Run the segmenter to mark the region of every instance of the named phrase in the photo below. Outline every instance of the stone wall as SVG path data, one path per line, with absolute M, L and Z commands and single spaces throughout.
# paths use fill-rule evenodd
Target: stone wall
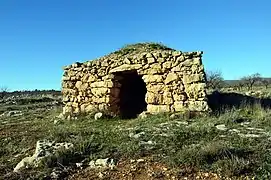
M 73 116 L 84 113 L 90 113 L 100 111 L 106 111 L 118 115 L 120 112 L 119 108 L 121 85 L 120 78 L 117 74 L 121 72 L 135 72 L 142 78 L 145 83 L 147 91 L 145 95 L 145 100 L 147 104 L 146 111 L 151 113 L 166 112 L 178 112 L 186 109 L 203 112 L 209 110 L 207 103 L 205 76 L 204 69 L 202 62 L 202 52 L 184 52 L 172 50 L 155 50 L 149 52 L 120 54 L 114 53 L 95 60 L 83 63 L 75 63 L 64 68 L 64 73 L 62 81 L 62 90 L 64 106 L 63 113 L 66 117 Z

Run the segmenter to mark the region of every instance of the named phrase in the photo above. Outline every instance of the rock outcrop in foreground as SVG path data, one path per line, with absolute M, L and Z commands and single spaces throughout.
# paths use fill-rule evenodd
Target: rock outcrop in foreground
M 158 44 L 142 43 L 128 46 L 120 50 L 95 60 L 82 63 L 78 62 L 64 68 L 64 73 L 62 81 L 62 90 L 64 106 L 62 114 L 66 117 L 73 117 L 81 114 L 85 114 L 97 112 L 109 112 L 113 115 L 119 115 L 126 118 L 135 117 L 139 114 L 145 111 L 150 113 L 171 112 L 179 112 L 187 109 L 191 111 L 204 112 L 210 110 L 207 104 L 206 87 L 206 79 L 202 59 L 203 52 L 183 52 L 174 50 Z

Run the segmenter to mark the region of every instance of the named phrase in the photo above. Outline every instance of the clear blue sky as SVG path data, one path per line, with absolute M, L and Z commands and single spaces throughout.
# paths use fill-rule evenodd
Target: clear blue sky
M 200 50 L 204 51 L 203 62 L 207 70 L 221 70 L 225 79 L 236 79 L 251 73 L 258 72 L 265 76 L 271 76 L 271 60 L 270 55 L 271 51 L 271 0 L 265 0 L 174 0 L 137 0 L 131 1 L 123 0 L 6 0 L 0 0 L 0 86 L 8 86 L 11 90 L 42 89 L 61 89 L 62 66 L 71 64 L 76 61 L 86 61 L 102 56 L 115 50 L 126 44 L 147 41 L 161 42 L 170 47 L 183 51 L 193 51 Z

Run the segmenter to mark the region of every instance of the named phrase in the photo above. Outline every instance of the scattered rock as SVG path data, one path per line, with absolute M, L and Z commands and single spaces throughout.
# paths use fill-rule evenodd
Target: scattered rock
M 55 119 L 54 122 L 55 125 L 60 124 L 64 123 L 63 122 L 63 121 L 59 119 Z
M 63 179 L 63 176 L 64 178 L 67 173 L 67 170 L 65 169 L 58 168 L 54 168 L 51 173 L 50 176 L 51 179 L 58 179 L 56 180 L 61 179 Z
M 255 128 L 249 127 L 245 129 L 249 130 L 262 131 L 264 131 L 264 129 L 259 128 Z
M 236 129 L 230 129 L 229 132 L 241 133 L 240 132 L 240 130 Z
M 137 139 L 143 136 L 144 134 L 145 136 L 145 132 L 139 132 L 141 133 L 133 134 L 135 133 L 131 133 L 130 132 L 129 137 Z
M 23 115 L 22 111 L 7 111 L 9 112 L 4 112 L 4 113 L 0 115 L 0 117 L 6 116 L 7 117 L 13 117 L 22 116 Z
M 82 168 L 83 167 L 83 163 L 76 163 L 76 167 L 78 168 Z
M 90 161 L 89 164 L 90 168 L 95 168 L 93 169 L 100 168 L 108 168 L 113 169 L 116 165 L 115 161 L 113 160 L 115 159 L 106 158 L 104 159 L 99 159 Z
M 190 124 L 186 121 L 176 121 L 177 124 L 183 125 L 187 125 Z
M 166 133 L 160 133 L 162 134 L 158 134 L 163 137 L 168 137 L 173 136 Z
M 225 125 L 226 124 L 219 124 L 221 125 L 216 125 L 216 127 L 217 129 L 222 131 L 226 131 L 227 129 Z
M 169 115 L 171 116 L 168 118 L 173 119 L 177 118 L 177 115 L 175 114 L 171 114 L 173 115 Z
M 57 116 L 56 117 L 56 118 L 61 119 L 65 119 L 65 117 L 63 113 L 61 113 Z
M 150 113 L 148 113 L 145 111 L 138 115 L 138 118 L 143 119 L 147 118 L 149 114 Z
M 243 122 L 242 121 L 241 126 L 245 126 L 250 124 L 250 122 Z
M 103 115 L 103 113 L 99 112 L 95 114 L 94 117 L 95 120 L 101 119 Z
M 241 133 L 237 134 L 241 137 L 250 138 L 255 138 L 262 137 L 260 135 L 256 134 L 244 134 Z
M 138 163 L 146 161 L 143 159 L 138 159 L 137 161 Z
M 143 145 L 153 145 L 157 144 L 153 141 L 140 141 L 140 143 L 138 144 Z
M 34 165 L 35 157 L 31 156 L 33 157 L 26 157 L 19 162 L 14 169 L 14 172 L 18 172 L 22 169 L 27 168 L 25 169 L 29 168 Z
M 33 167 L 31 166 L 37 167 L 41 165 L 42 160 L 46 157 L 48 157 L 54 155 L 58 150 L 62 149 L 67 150 L 73 147 L 73 144 L 64 142 L 65 143 L 56 143 L 53 141 L 38 141 L 36 144 L 36 148 L 35 152 L 32 157 L 27 157 L 21 160 L 22 161 L 18 163 L 14 169 L 14 172 L 20 172 L 21 169 L 26 168 Z

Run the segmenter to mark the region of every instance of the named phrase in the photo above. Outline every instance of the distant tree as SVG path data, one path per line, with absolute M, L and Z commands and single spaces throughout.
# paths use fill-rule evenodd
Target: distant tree
M 222 73 L 219 71 L 207 71 L 206 73 L 207 87 L 213 89 L 221 89 L 219 88 L 223 87 L 224 83 L 224 78 L 222 77 Z
M 265 86 L 266 90 L 268 87 L 271 83 L 271 79 L 269 78 L 261 78 L 260 81 L 261 84 Z
M 0 99 L 3 99 L 6 95 L 9 89 L 6 87 L 4 86 L 0 88 Z
M 238 80 L 236 81 L 235 82 L 231 84 L 231 87 L 235 90 L 241 91 L 244 86 L 244 83 L 242 81 Z
M 260 82 L 261 78 L 261 75 L 258 73 L 253 74 L 248 76 L 244 76 L 246 77 L 241 78 L 241 82 L 246 86 L 247 86 L 248 90 L 252 90 L 253 86 L 258 82 Z

